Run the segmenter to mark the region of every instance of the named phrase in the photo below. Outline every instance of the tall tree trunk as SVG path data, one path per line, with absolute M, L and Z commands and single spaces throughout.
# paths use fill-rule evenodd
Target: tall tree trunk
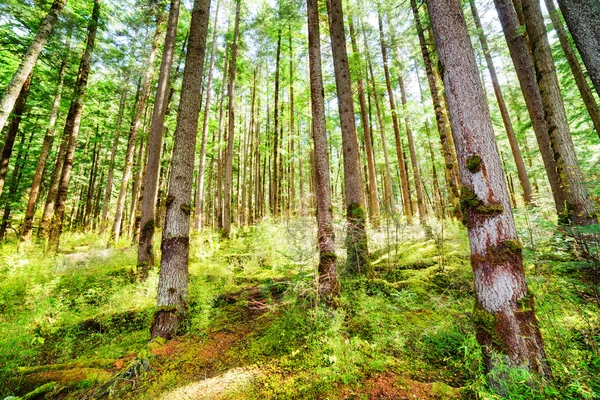
M 4 95 L 0 101 L 0 131 L 3 129 L 24 86 L 34 67 L 38 58 L 62 11 L 68 0 L 54 0 L 54 1 L 48 13 L 40 25 L 37 33 L 10 82 Z
M 273 155 L 272 182 L 270 194 L 271 196 L 271 202 L 272 214 L 276 217 L 279 213 L 279 201 L 278 197 L 279 191 L 279 179 L 278 175 L 279 149 L 278 137 L 279 129 L 279 90 L 280 64 L 281 42 L 281 29 L 278 33 L 275 74 L 274 108 L 273 119 L 274 117 L 273 142 Z
M 408 104 L 404 82 L 402 75 L 398 74 L 398 79 L 402 102 L 409 148 L 412 169 L 414 178 L 417 197 L 417 204 L 419 212 L 420 223 L 425 227 L 427 216 L 426 207 L 423 189 L 423 183 L 420 169 L 418 161 L 414 139 L 411 126 Z
M 557 0 L 569 29 L 596 91 L 600 96 L 600 3 L 596 0 Z
M 369 185 L 369 215 L 374 225 L 378 225 L 380 210 L 378 198 L 378 188 L 376 174 L 374 157 L 372 133 L 369 125 L 367 113 L 367 106 L 362 71 L 362 60 L 359 52 L 352 18 L 349 18 L 349 26 L 352 49 L 353 53 L 358 57 L 361 65 L 358 70 L 357 83 L 361 120 L 361 124 L 363 129 L 365 148 L 367 163 L 367 173 Z
M 571 44 L 567 33 L 564 28 L 560 15 L 554 4 L 554 0 L 544 0 L 553 25 L 558 37 L 564 54 L 574 78 L 582 99 L 590 117 L 597 134 L 600 136 L 600 110 L 580 65 L 579 61 Z M 600 41 L 600 28 L 598 31 Z M 600 12 L 597 17 L 600 18 Z
M 68 138 L 68 143 L 58 188 L 57 198 L 49 234 L 49 241 L 50 249 L 54 251 L 58 251 L 60 235 L 61 235 L 67 195 L 73 163 L 77 146 L 77 141 L 83 109 L 83 105 L 91 64 L 92 55 L 94 50 L 96 35 L 100 16 L 101 0 L 94 0 L 94 4 L 90 21 L 88 27 L 86 44 L 86 48 L 80 64 L 78 75 L 74 87 L 74 94 L 66 120 L 64 132 L 65 138 Z
M 572 140 L 562 97 L 540 5 L 539 0 L 522 0 L 523 11 L 526 21 L 526 27 L 531 46 L 537 80 L 540 90 L 551 144 L 560 184 L 565 196 L 566 201 L 558 218 L 564 222 L 579 225 L 595 224 L 597 220 L 593 204 L 588 194 L 583 175 L 580 169 Z
M 227 147 L 225 161 L 225 169 L 223 191 L 223 236 L 228 238 L 231 231 L 231 217 L 233 173 L 234 133 L 235 135 L 235 83 L 237 68 L 237 53 L 238 47 L 240 14 L 241 0 L 237 0 L 233 42 L 231 46 L 231 58 L 229 68 L 228 97 L 228 130 Z
M 429 86 L 436 119 L 438 133 L 439 133 L 445 165 L 445 173 L 447 184 L 450 189 L 449 198 L 455 214 L 459 212 L 459 199 L 460 195 L 458 170 L 456 164 L 456 158 L 450 125 L 444 112 L 440 97 L 440 94 L 437 81 L 433 67 L 431 55 L 428 49 L 423 27 L 416 0 L 411 0 L 411 6 L 413 13 L 423 59 Z
M 478 31 L 478 35 L 491 79 L 497 101 L 513 156 L 517 169 L 520 183 L 523 191 L 523 198 L 526 204 L 532 204 L 533 197 L 531 185 L 525 168 L 525 164 L 521 153 L 510 117 L 509 113 L 498 79 L 489 48 L 485 34 L 483 30 L 476 5 L 474 0 L 469 0 L 470 6 L 475 24 Z
M 158 189 L 160 162 L 164 124 L 164 118 L 166 111 L 170 74 L 173 62 L 174 52 L 180 5 L 180 0 L 171 0 L 170 8 L 158 83 L 149 134 L 145 175 L 143 184 L 141 224 L 137 261 L 138 275 L 141 280 L 145 280 L 149 270 L 154 264 L 154 236 L 156 221 L 156 200 Z
M 134 117 L 131 123 L 122 177 L 118 196 L 113 224 L 111 242 L 117 243 L 121 235 L 121 228 L 125 211 L 125 204 L 129 182 L 131 178 L 135 152 L 136 143 L 145 109 L 146 102 L 148 97 L 151 83 L 154 66 L 154 62 L 158 49 L 161 33 L 161 27 L 163 18 L 162 13 L 158 13 L 156 19 L 156 28 L 151 47 L 142 86 L 136 108 Z M 156 110 L 157 104 L 154 105 Z
M 92 153 L 92 157 L 90 171 L 88 181 L 88 188 L 86 196 L 86 202 L 84 215 L 83 220 L 84 229 L 88 230 L 89 226 L 89 222 L 90 215 L 92 211 L 94 192 L 97 172 L 97 165 L 99 156 L 102 149 L 102 144 L 101 140 L 99 136 L 99 125 L 97 125 L 96 130 L 96 137 L 94 143 L 94 147 Z
M 478 340 L 483 349 L 487 370 L 502 368 L 502 362 L 526 368 L 535 373 L 548 374 L 549 370 L 545 358 L 543 343 L 534 312 L 534 297 L 529 292 L 526 284 L 521 251 L 522 247 L 518 239 L 503 171 L 487 104 L 462 10 L 460 0 L 428 0 L 432 28 L 441 64 L 455 140 L 462 186 L 461 195 L 461 205 L 463 209 L 463 219 L 468 229 L 475 286 L 476 300 L 474 316 Z
M 112 147 L 106 186 L 104 196 L 104 203 L 102 211 L 100 227 L 100 232 L 103 233 L 107 226 L 108 216 L 112 194 L 114 175 L 115 160 L 118 147 L 122 123 L 129 83 L 129 73 L 124 81 L 125 81 L 124 89 L 122 91 L 119 103 L 119 108 L 116 127 Z
M 290 152 L 289 163 L 289 178 L 288 185 L 290 193 L 289 192 L 290 199 L 288 204 L 293 216 L 296 210 L 295 196 L 296 198 L 295 189 L 295 153 L 294 155 L 295 137 L 294 126 L 296 119 L 294 108 L 294 60 L 293 47 L 292 24 L 289 25 L 289 49 L 290 53 L 289 74 L 290 79 L 289 94 L 290 101 L 289 108 L 290 112 L 289 121 Z
M 319 15 L 318 0 L 307 0 L 309 55 L 312 122 L 312 133 L 314 144 L 314 152 L 317 207 L 318 240 L 319 248 L 319 280 L 318 291 L 319 295 L 329 302 L 339 295 L 340 288 L 336 266 L 335 239 L 332 208 L 330 174 L 327 133 L 325 127 L 324 91 L 322 78 Z
M 368 245 L 366 229 L 366 223 L 365 202 L 363 188 L 363 180 L 361 174 L 361 162 L 355 123 L 355 117 L 345 37 L 343 12 L 341 0 L 328 0 L 327 4 L 333 60 L 342 135 L 342 139 L 345 185 L 345 198 L 347 223 L 347 232 L 346 241 L 348 265 L 349 270 L 359 274 L 370 273 Z
M 213 26 L 212 43 L 210 62 L 206 92 L 206 99 L 204 109 L 200 155 L 198 171 L 198 184 L 195 201 L 194 222 L 194 228 L 197 232 L 201 229 L 203 216 L 202 215 L 202 206 L 204 199 L 204 179 L 206 160 L 206 146 L 211 104 L 212 96 L 212 88 L 215 59 L 217 36 L 217 30 L 218 16 L 220 5 L 220 0 L 217 0 L 216 8 Z
M 552 152 L 542 100 L 528 43 L 520 25 L 516 10 L 511 0 L 494 0 L 503 31 L 515 69 L 530 117 L 552 192 L 557 212 L 560 216 L 564 207 L 565 196 L 560 185 L 555 161 Z
M 165 223 L 161 245 L 162 255 L 157 298 L 157 310 L 151 330 L 151 338 L 159 336 L 168 339 L 175 335 L 180 325 L 187 315 L 189 242 L 192 193 L 194 164 L 199 113 L 202 99 L 200 91 L 203 74 L 204 60 L 210 10 L 210 0 L 195 0 L 192 12 L 188 49 L 184 71 L 180 104 L 174 140 L 172 167 L 169 182 Z
M 26 103 L 28 97 L 31 84 L 32 76 L 29 75 L 23 85 L 16 101 L 14 109 L 13 116 L 9 125 L 7 128 L 5 137 L 1 152 L 0 153 L 0 196 L 2 193 L 5 181 L 8 173 L 10 160 L 13 150 L 14 144 L 19 128 L 23 113 L 25 109 Z
M 383 22 L 380 9 L 378 12 L 378 20 L 380 40 L 381 49 L 383 61 L 383 66 L 391 112 L 396 146 L 397 157 L 402 193 L 404 214 L 409 224 L 410 224 L 412 219 L 411 200 L 407 171 L 405 165 L 404 154 L 401 141 L 399 124 L 394 95 L 388 66 L 387 47 L 384 36 L 383 27 Z

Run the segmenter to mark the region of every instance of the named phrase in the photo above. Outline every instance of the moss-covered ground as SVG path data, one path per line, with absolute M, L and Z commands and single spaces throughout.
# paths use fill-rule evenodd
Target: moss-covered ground
M 314 269 L 317 259 L 314 222 L 308 217 L 277 223 L 266 221 L 254 227 L 237 230 L 230 241 L 221 241 L 217 233 L 203 232 L 192 239 L 189 304 L 190 320 L 176 340 L 148 342 L 158 276 L 155 267 L 146 282 L 138 284 L 132 271 L 136 262 L 136 250 L 123 241 L 116 249 L 105 250 L 106 238 L 81 233 L 68 235 L 62 241 L 63 254 L 46 254 L 36 246 L 22 247 L 10 242 L 0 246 L 0 384 L 0 396 L 22 396 L 49 383 L 46 398 L 90 399 L 105 395 L 120 399 L 306 399 L 500 398 L 486 384 L 472 322 L 474 296 L 466 231 L 457 223 L 432 221 L 433 239 L 426 239 L 420 227 L 384 222 L 378 230 L 368 232 L 374 276 L 358 278 L 344 272 L 344 249 L 338 250 L 342 283 L 342 298 L 337 310 L 320 307 L 314 284 Z M 597 266 L 580 258 L 551 225 L 517 214 L 523 244 L 528 282 L 535 296 L 537 313 L 553 373 L 552 381 L 538 387 L 521 371 L 507 371 L 506 390 L 510 398 L 574 398 L 591 399 L 600 397 L 600 334 Z M 336 232 L 339 243 L 343 243 L 343 226 L 340 221 Z M 138 368 L 129 368 L 141 359 L 149 363 Z

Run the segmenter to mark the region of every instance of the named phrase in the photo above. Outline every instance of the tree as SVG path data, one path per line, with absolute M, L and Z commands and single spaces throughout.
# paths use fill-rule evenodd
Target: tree
M 147 148 L 146 168 L 143 185 L 140 226 L 140 234 L 138 248 L 138 276 L 143 280 L 147 277 L 148 271 L 154 264 L 154 235 L 156 223 L 156 201 L 158 190 L 158 184 L 163 132 L 164 128 L 164 117 L 166 112 L 170 74 L 173 62 L 174 52 L 180 5 L 180 0 L 171 0 L 161 65 L 151 122 Z
M 464 220 L 468 229 L 476 294 L 475 319 L 477 338 L 483 349 L 488 370 L 495 370 L 503 361 L 513 366 L 518 366 L 543 375 L 549 373 L 540 332 L 538 327 L 534 310 L 534 298 L 528 291 L 524 273 L 521 246 L 517 236 L 501 162 L 498 152 L 489 111 L 461 7 L 460 0 L 427 0 L 438 55 L 443 67 L 443 77 L 451 118 L 461 180 L 461 204 Z
M 600 96 L 600 2 L 597 0 L 558 0 L 559 5 L 569 29 L 596 91 Z
M 587 225 L 597 223 L 593 204 L 588 194 L 583 175 L 580 168 L 571 136 L 563 101 L 541 10 L 539 0 L 523 0 L 522 4 L 528 36 L 530 41 L 536 75 L 542 99 L 550 141 L 561 187 L 564 193 L 565 202 L 559 214 L 559 220 L 577 225 Z
M 91 68 L 91 60 L 95 45 L 96 35 L 99 23 L 101 4 L 101 0 L 94 0 L 94 4 L 90 21 L 88 27 L 85 51 L 81 60 L 77 79 L 74 86 L 74 93 L 65 124 L 63 136 L 67 141 L 65 156 L 60 177 L 56 202 L 50 228 L 49 237 L 49 243 L 51 250 L 58 251 L 59 241 L 62 230 L 64 216 L 67 196 L 74 159 L 77 146 L 77 142 L 83 109 L 83 104 L 87 87 L 88 79 Z
M 4 95 L 0 101 L 0 131 L 3 129 L 10 114 L 24 85 L 31 73 L 42 50 L 48 38 L 52 33 L 54 26 L 68 0 L 54 0 L 49 12 L 41 23 L 37 33 L 12 79 Z
M 187 309 L 189 241 L 193 177 L 197 129 L 202 96 L 200 89 L 202 82 L 206 41 L 210 11 L 210 0 L 195 0 L 192 12 L 189 40 L 183 79 L 180 103 L 174 141 L 173 158 L 166 204 L 166 214 L 161 245 L 162 254 L 157 299 L 157 310 L 151 330 L 151 338 L 159 336 L 168 339 L 174 336 L 186 316 Z
M 319 282 L 318 287 L 319 295 L 325 299 L 330 301 L 339 294 L 339 284 L 336 266 L 335 239 L 333 219 L 327 133 L 325 127 L 324 93 L 322 75 L 318 0 L 307 0 L 310 81 L 311 91 L 312 131 L 314 146 L 314 159 L 315 189 L 317 201 L 317 215 L 319 254 Z
M 347 232 L 346 243 L 348 258 L 348 268 L 352 271 L 360 273 L 368 272 L 369 266 L 368 255 L 368 246 L 366 230 L 366 217 L 360 156 L 354 116 L 354 108 L 346 44 L 343 13 L 341 0 L 327 0 L 327 6 L 334 68 L 342 135 L 342 139 L 345 186 L 345 198 L 347 225 Z

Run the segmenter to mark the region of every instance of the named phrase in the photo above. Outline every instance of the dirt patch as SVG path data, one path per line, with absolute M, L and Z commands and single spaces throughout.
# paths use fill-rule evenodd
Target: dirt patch
M 460 395 L 458 390 L 439 382 L 429 383 L 421 382 L 397 375 L 393 373 L 387 374 L 378 374 L 371 377 L 364 381 L 362 387 L 343 390 L 342 398 L 346 400 L 367 398 L 371 400 L 380 399 L 392 400 L 417 399 L 459 399 Z

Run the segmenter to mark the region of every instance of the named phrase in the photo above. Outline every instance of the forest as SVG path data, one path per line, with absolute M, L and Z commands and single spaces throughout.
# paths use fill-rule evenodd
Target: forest
M 0 0 L 0 400 L 56 399 L 600 399 L 600 0 Z

